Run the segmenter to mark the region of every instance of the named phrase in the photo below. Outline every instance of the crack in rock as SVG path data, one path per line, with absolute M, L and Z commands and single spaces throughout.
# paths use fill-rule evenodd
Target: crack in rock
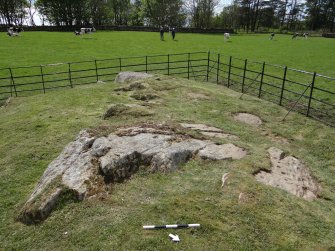
M 261 170 L 255 174 L 256 180 L 262 183 L 275 187 L 283 189 L 292 194 L 310 201 L 317 199 L 317 194 L 320 188 L 310 175 L 308 170 L 302 162 L 296 158 L 292 156 L 285 156 L 283 151 L 274 147 L 268 148 L 268 151 L 272 167 L 270 171 Z
M 217 145 L 210 141 L 204 141 L 187 137 L 184 135 L 176 134 L 169 130 L 164 131 L 162 126 L 140 126 L 121 129 L 128 134 L 120 136 L 113 133 L 105 137 L 94 137 L 86 131 L 81 131 L 76 140 L 68 144 L 57 158 L 50 163 L 30 197 L 21 210 L 18 220 L 28 224 L 38 223 L 46 219 L 53 209 L 60 202 L 64 203 L 65 199 L 83 200 L 103 190 L 101 187 L 106 187 L 110 183 L 120 182 L 129 178 L 141 168 L 145 168 L 151 172 L 160 171 L 164 172 L 176 170 L 181 165 L 197 155 L 205 159 L 215 160 L 244 158 L 246 151 L 231 144 Z M 241 153 L 238 157 L 233 151 Z

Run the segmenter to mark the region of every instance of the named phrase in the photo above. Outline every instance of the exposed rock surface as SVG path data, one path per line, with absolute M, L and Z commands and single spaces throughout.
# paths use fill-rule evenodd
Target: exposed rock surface
M 145 73 L 139 72 L 120 72 L 116 77 L 115 82 L 122 83 L 129 82 L 137 80 L 146 79 L 152 77 L 153 77 L 153 75 Z
M 202 124 L 195 124 L 181 123 L 181 126 L 185 128 L 187 128 L 198 131 L 202 134 L 211 137 L 222 138 L 226 139 L 237 140 L 240 138 L 236 136 L 231 134 L 225 133 L 220 129 L 215 127 L 209 126 Z
M 150 172 L 175 170 L 197 154 L 202 158 L 213 160 L 230 159 L 239 159 L 245 155 L 245 151 L 231 144 L 217 145 L 210 141 L 204 141 L 191 138 L 186 135 L 176 134 L 165 125 L 146 126 L 148 125 L 121 129 L 114 133 L 104 137 L 94 137 L 86 131 L 82 131 L 73 143 L 68 144 L 60 155 L 49 165 L 31 196 L 22 209 L 18 219 L 27 224 L 37 223 L 45 219 L 61 199 L 70 197 L 76 200 L 81 200 L 93 195 L 95 191 L 100 191 L 99 186 L 105 186 L 114 182 L 120 182 L 128 178 L 140 168 L 147 168 Z
M 262 183 L 283 189 L 295 195 L 296 196 L 301 197 L 307 200 L 313 200 L 317 198 L 317 193 L 319 189 L 318 185 L 313 179 L 309 173 L 307 168 L 303 164 L 300 160 L 292 156 L 285 157 L 284 151 L 276 148 L 272 147 L 267 150 L 270 156 L 272 167 L 271 171 L 261 171 L 256 174 L 256 179 Z
M 244 149 L 237 147 L 234 145 L 229 143 L 229 144 L 218 145 L 211 143 L 213 144 L 209 144 L 204 148 L 199 151 L 199 155 L 201 158 L 213 160 L 230 159 L 236 160 L 245 157 L 247 153 Z
M 262 120 L 257 116 L 252 114 L 246 113 L 238 113 L 234 115 L 234 119 L 241 122 L 251 125 L 258 126 L 262 124 Z

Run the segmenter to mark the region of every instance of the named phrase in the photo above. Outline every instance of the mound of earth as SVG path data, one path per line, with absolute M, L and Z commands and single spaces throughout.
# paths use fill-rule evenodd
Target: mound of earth
M 142 90 L 147 88 L 148 86 L 148 84 L 139 82 L 133 82 L 135 83 L 131 83 L 128 85 L 127 86 L 115 89 L 115 91 L 125 91 L 125 92 L 137 90 Z
M 146 79 L 152 77 L 153 77 L 153 75 L 145 73 L 139 72 L 121 72 L 116 76 L 115 81 L 115 82 L 120 83 L 131 82 L 137 80 Z
M 246 113 L 238 113 L 234 115 L 234 119 L 241 122 L 251 125 L 258 126 L 262 124 L 262 120 L 257 116 L 252 114 Z
M 68 144 L 60 155 L 50 163 L 31 196 L 22 209 L 18 219 L 27 224 L 31 224 L 40 222 L 47 218 L 59 201 L 76 200 L 82 200 L 105 190 L 112 183 L 123 181 L 142 168 L 152 172 L 163 171 L 173 171 L 193 157 L 197 155 L 204 159 L 216 160 L 229 159 L 239 159 L 245 157 L 246 151 L 231 144 L 217 145 L 210 141 L 195 139 L 185 135 L 177 134 L 167 126 L 161 125 L 146 125 L 136 127 L 124 128 L 107 136 L 96 137 L 87 131 L 81 131 L 75 141 Z
M 110 106 L 107 111 L 103 114 L 102 118 L 104 119 L 108 119 L 112 117 L 123 115 L 130 115 L 134 117 L 150 116 L 154 114 L 154 113 L 145 107 L 140 105 L 134 104 L 115 104 L 111 106 Z
M 307 200 L 312 200 L 316 199 L 319 188 L 317 184 L 313 179 L 309 173 L 308 169 L 303 165 L 300 160 L 292 156 L 285 157 L 284 151 L 276 148 L 272 147 L 268 150 L 272 166 L 271 171 L 262 170 L 255 175 L 256 179 L 260 182 L 269 185 L 283 189 L 293 194 L 298 197 L 301 197 Z

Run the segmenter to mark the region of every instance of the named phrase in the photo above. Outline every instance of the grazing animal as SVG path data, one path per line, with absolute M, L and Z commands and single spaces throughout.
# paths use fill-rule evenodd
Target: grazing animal
M 269 40 L 273 40 L 273 39 L 275 35 L 275 33 L 271 33 L 270 36 Z
M 80 31 L 75 31 L 75 35 L 78 35 L 91 34 L 97 30 L 93 27 L 91 28 L 81 28 Z
M 299 33 L 294 33 L 292 37 L 292 39 L 296 39 L 299 35 Z
M 303 37 L 306 39 L 308 39 L 309 33 L 305 33 L 307 32 L 303 33 Z
M 224 39 L 227 40 L 230 38 L 230 33 L 224 33 Z
M 20 34 L 23 30 L 22 28 L 10 27 L 9 27 L 7 31 L 7 35 L 11 37 L 17 36 L 21 35 Z

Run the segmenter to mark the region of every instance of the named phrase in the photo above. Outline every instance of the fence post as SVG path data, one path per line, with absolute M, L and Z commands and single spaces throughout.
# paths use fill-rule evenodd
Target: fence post
M 40 69 L 42 82 L 43 89 L 44 95 L 46 92 L 45 87 L 45 83 L 44 78 L 43 69 L 42 65 L 40 65 Z
M 207 66 L 207 73 L 206 78 L 208 83 L 209 77 L 209 73 L 210 59 L 210 51 L 208 51 Z
M 169 72 L 170 68 L 169 69 L 170 62 L 170 54 L 167 55 L 168 59 L 168 63 L 167 61 L 168 65 L 167 69 L 168 67 L 168 75 L 170 75 L 170 70 Z
M 231 72 L 232 60 L 232 56 L 230 56 L 229 64 L 228 77 L 228 89 L 230 86 L 230 80 Z
M 122 62 L 120 57 L 119 59 L 119 65 L 120 73 L 122 70 Z
M 188 53 L 188 79 L 190 79 L 190 53 Z
M 279 105 L 281 106 L 282 105 L 282 101 L 284 92 L 286 79 L 287 71 L 287 66 L 285 66 L 284 71 L 283 81 L 282 84 L 281 93 Z
M 246 76 L 247 60 L 248 59 L 245 59 L 244 70 L 242 84 L 242 93 L 244 93 L 245 78 Z
M 217 84 L 219 84 L 219 78 L 220 64 L 220 54 L 218 54 L 217 65 Z
M 310 89 L 311 87 L 309 99 L 307 112 L 306 116 L 310 116 L 309 115 L 311 104 L 311 99 L 312 101 L 314 87 L 316 75 L 317 75 L 316 72 L 314 72 L 312 81 L 311 85 Z
M 149 57 L 145 56 L 146 62 L 146 74 L 148 71 L 148 58 Z
M 18 97 L 16 88 L 13 75 L 12 70 L 10 67 L 9 70 L 11 78 L 11 82 L 14 89 L 15 95 L 17 98 L 17 95 Z
M 263 82 L 264 72 L 265 66 L 265 62 L 263 62 L 262 72 L 261 76 L 261 80 L 259 90 L 258 98 L 262 97 L 261 96 Z
M 95 65 L 96 75 L 96 79 L 98 83 L 99 80 L 98 69 L 97 64 L 97 60 L 95 60 Z
M 71 88 L 73 88 L 72 80 L 71 71 L 71 63 L 68 63 L 68 76 Z

